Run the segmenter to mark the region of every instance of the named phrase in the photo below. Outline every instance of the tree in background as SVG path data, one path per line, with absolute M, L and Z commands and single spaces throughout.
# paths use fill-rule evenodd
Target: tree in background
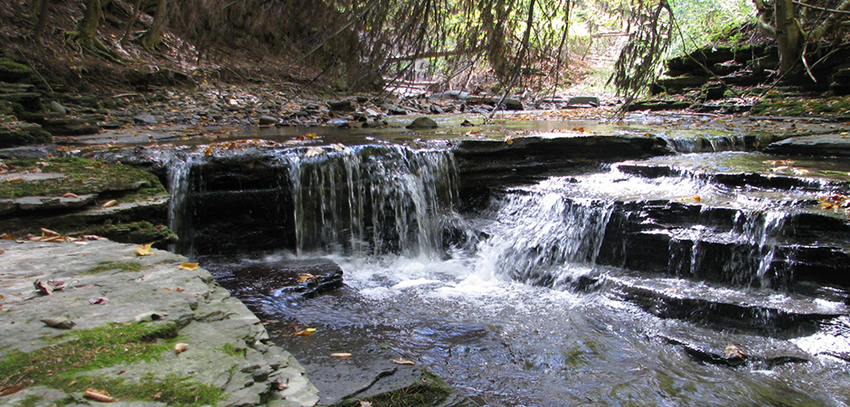
M 167 0 L 157 0 L 152 23 L 150 27 L 141 38 L 141 43 L 148 51 L 155 51 L 162 41 L 163 33 L 167 12 Z
M 754 0 L 758 14 L 759 27 L 764 34 L 776 40 L 780 56 L 779 74 L 783 75 L 794 74 L 804 69 L 809 70 L 810 65 L 806 58 L 805 51 L 810 43 L 815 49 L 820 40 L 835 40 L 842 41 L 847 32 L 847 22 L 850 11 L 850 0 L 843 0 L 834 8 L 824 7 L 788 0 L 773 0 L 772 5 L 770 0 Z M 821 13 L 806 14 L 807 18 L 803 18 L 802 8 L 807 8 Z M 800 4 L 795 9 L 795 3 Z

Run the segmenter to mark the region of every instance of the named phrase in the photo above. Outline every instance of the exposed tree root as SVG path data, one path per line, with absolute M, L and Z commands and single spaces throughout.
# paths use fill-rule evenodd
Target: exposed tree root
M 120 55 L 115 51 L 108 47 L 96 38 L 88 38 L 80 34 L 80 31 L 69 31 L 65 33 L 65 41 L 66 45 L 70 45 L 74 50 L 80 53 L 84 52 L 88 52 L 100 58 L 114 63 L 123 64 L 123 61 Z

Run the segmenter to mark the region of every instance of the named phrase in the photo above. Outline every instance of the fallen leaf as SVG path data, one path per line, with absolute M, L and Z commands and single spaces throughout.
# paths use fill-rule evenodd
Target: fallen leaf
M 102 402 L 113 402 L 117 401 L 117 399 L 109 395 L 107 391 L 104 390 L 86 389 L 83 394 L 83 397 L 97 401 Z
M 102 207 L 105 208 L 111 207 L 116 205 L 117 203 L 117 201 L 113 199 L 111 200 L 109 200 L 102 204 Z
M 296 332 L 291 335 L 295 336 L 307 336 L 311 335 L 316 332 L 316 328 L 306 328 L 304 329 Z
M 53 317 L 49 318 L 46 318 L 39 320 L 46 325 L 53 328 L 62 329 L 71 329 L 77 324 L 67 318 L 61 317 Z
M 62 197 L 71 198 L 78 198 L 78 195 L 75 194 L 70 192 L 67 192 L 63 194 Z
M 298 282 L 301 283 L 309 281 L 314 281 L 318 282 L 318 277 L 312 274 L 308 273 L 303 273 L 298 276 Z
M 394 358 L 393 363 L 401 365 L 415 365 L 415 362 L 401 358 L 397 359 L 395 359 Z
M 0 397 L 1 397 L 13 394 L 25 389 L 25 387 L 19 386 L 10 386 L 12 387 L 8 387 L 1 389 L 0 390 Z
M 352 354 L 350 353 L 344 352 L 341 352 L 337 353 L 331 353 L 330 355 L 331 357 L 340 358 L 348 358 L 352 357 Z
M 372 407 L 372 403 L 370 402 L 361 400 L 360 403 L 360 407 Z
M 4 250 L 0 250 L 0 255 L 5 254 L 5 251 Z
M 151 249 L 153 242 L 145 244 L 143 244 L 137 247 L 136 250 L 137 255 L 142 256 L 147 256 L 152 254 Z
M 174 350 L 176 354 L 179 354 L 187 350 L 189 346 L 187 343 L 178 343 L 174 345 Z
M 199 263 L 181 263 L 178 267 L 178 269 L 183 270 L 197 270 L 198 268 Z
M 728 359 L 745 359 L 746 355 L 743 350 L 739 347 L 735 345 L 729 345 L 724 348 L 724 356 Z
M 695 202 L 699 202 L 701 201 L 701 197 L 697 195 L 698 196 L 694 196 L 693 199 Z
M 42 228 L 39 229 L 42 231 L 42 238 L 47 238 L 60 237 L 61 235 L 57 232 L 48 229 Z
M 321 155 L 324 154 L 324 149 L 320 147 L 312 147 L 306 151 L 305 156 L 308 158 Z

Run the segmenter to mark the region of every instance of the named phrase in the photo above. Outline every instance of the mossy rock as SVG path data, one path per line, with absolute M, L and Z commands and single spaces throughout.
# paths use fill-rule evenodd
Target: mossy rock
M 167 226 L 160 224 L 155 224 L 145 221 L 114 224 L 108 224 L 93 226 L 85 230 L 82 234 L 88 234 L 102 236 L 114 241 L 121 243 L 127 243 L 140 244 L 154 242 L 157 247 L 163 248 L 172 243 L 177 242 L 177 237 Z
M 52 142 L 52 136 L 38 125 L 28 124 L 22 124 L 15 128 L 9 129 L 0 127 L 0 148 L 7 148 L 27 145 L 42 144 Z
M 850 115 L 850 96 L 842 96 L 844 97 L 815 98 L 807 98 L 763 100 L 755 104 L 751 111 L 751 115 L 774 116 L 819 116 L 823 115 L 834 116 L 845 116 Z
M 7 82 L 16 82 L 27 81 L 31 79 L 32 73 L 30 69 L 25 65 L 15 62 L 8 58 L 0 58 L 0 81 Z
M 56 158 L 41 160 L 22 158 L 4 161 L 9 173 L 19 172 L 23 173 L 35 171 L 64 174 L 64 177 L 54 178 L 32 181 L 10 182 L 0 183 L 0 198 L 13 198 L 29 196 L 60 196 L 67 193 L 71 193 L 79 195 L 93 193 L 152 190 L 142 198 L 155 194 L 167 194 L 166 190 L 153 174 L 125 165 L 109 164 L 82 158 Z

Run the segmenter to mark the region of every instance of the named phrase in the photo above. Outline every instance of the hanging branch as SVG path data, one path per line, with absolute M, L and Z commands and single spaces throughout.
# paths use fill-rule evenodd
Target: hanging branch
M 515 67 L 513 76 L 504 93 L 489 115 L 483 123 L 484 124 L 488 123 L 493 117 L 495 113 L 508 95 L 513 87 L 522 69 L 523 62 L 525 61 L 526 54 L 528 49 L 531 30 L 532 29 L 535 0 L 530 0 L 525 32 L 523 36 L 522 45 L 518 59 Z
M 620 112 L 625 111 L 628 107 L 656 76 L 656 68 L 670 44 L 673 37 L 674 19 L 673 12 L 666 0 L 658 0 L 656 4 L 653 0 L 645 1 L 641 0 L 630 24 L 636 28 L 629 36 L 629 40 L 621 52 L 615 64 L 615 71 L 610 78 L 609 83 L 612 79 L 619 95 L 626 98 Z

